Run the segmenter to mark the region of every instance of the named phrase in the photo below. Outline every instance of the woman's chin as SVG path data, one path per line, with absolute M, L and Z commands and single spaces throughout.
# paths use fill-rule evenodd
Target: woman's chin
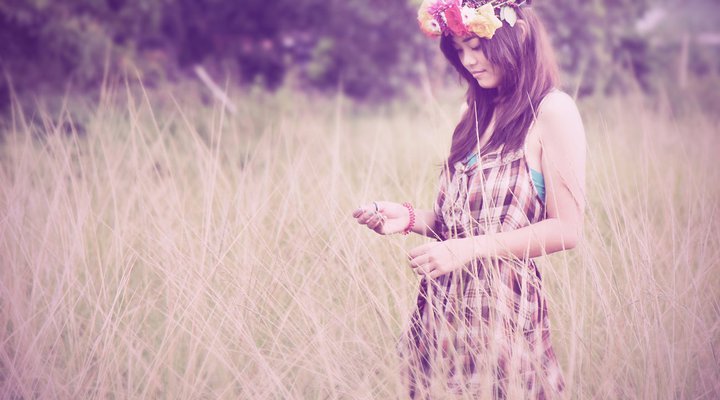
M 484 81 L 480 80 L 476 80 L 479 86 L 484 89 L 494 89 L 498 87 L 497 83 L 492 83 L 490 84 Z

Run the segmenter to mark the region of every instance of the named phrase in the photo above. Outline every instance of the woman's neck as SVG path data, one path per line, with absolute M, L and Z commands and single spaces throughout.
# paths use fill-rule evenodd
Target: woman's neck
M 476 146 L 476 151 L 479 153 L 490 140 L 494 132 L 495 122 L 495 113 L 493 113 L 487 126 L 484 132 L 479 136 L 477 145 Z

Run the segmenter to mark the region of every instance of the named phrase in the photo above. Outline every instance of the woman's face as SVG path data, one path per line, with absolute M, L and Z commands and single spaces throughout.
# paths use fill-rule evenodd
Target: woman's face
M 500 72 L 488 61 L 480 47 L 480 38 L 476 36 L 460 37 L 453 36 L 453 45 L 463 66 L 471 73 L 478 83 L 480 87 L 487 89 L 495 88 L 499 85 L 501 78 Z

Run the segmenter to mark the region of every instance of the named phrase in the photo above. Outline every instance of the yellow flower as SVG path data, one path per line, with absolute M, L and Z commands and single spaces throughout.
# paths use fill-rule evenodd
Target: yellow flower
M 491 3 L 486 3 L 486 4 L 477 9 L 475 15 L 468 15 L 467 23 L 468 29 L 480 37 L 491 39 L 494 35 L 495 31 L 502 26 L 502 22 L 495 14 L 494 8 Z
M 432 0 L 425 0 L 418 11 L 418 21 L 422 31 L 429 36 L 438 36 L 442 33 L 440 25 L 433 16 L 429 13 L 429 9 L 433 2 Z

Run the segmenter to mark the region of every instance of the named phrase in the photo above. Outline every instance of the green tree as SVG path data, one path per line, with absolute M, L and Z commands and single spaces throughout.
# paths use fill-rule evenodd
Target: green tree
M 594 0 L 579 2 L 571 0 L 554 0 L 534 2 L 550 33 L 556 49 L 561 67 L 571 78 L 570 84 L 577 87 L 581 93 L 588 94 L 597 90 L 608 91 L 622 87 L 623 77 L 628 74 L 644 84 L 647 80 L 648 67 L 647 62 L 647 42 L 635 33 L 635 23 L 644 13 L 648 6 L 648 0 Z
M 260 79 L 270 87 L 280 85 L 289 69 L 298 69 L 302 78 L 310 85 L 321 88 L 336 88 L 340 82 L 347 93 L 356 97 L 379 97 L 393 92 L 392 77 L 404 71 L 399 62 L 401 53 L 413 52 L 416 34 L 414 6 L 403 1 L 361 0 L 306 0 L 301 2 L 286 0 L 246 0 L 240 3 L 228 0 L 9 0 L 0 4 L 0 39 L 0 65 L 21 88 L 35 86 L 63 86 L 69 82 L 82 86 L 96 84 L 102 76 L 104 55 L 111 43 L 115 54 L 137 59 L 145 49 L 156 49 L 170 55 L 171 59 L 166 68 L 185 67 L 198 63 L 222 63 L 235 69 L 246 82 Z

